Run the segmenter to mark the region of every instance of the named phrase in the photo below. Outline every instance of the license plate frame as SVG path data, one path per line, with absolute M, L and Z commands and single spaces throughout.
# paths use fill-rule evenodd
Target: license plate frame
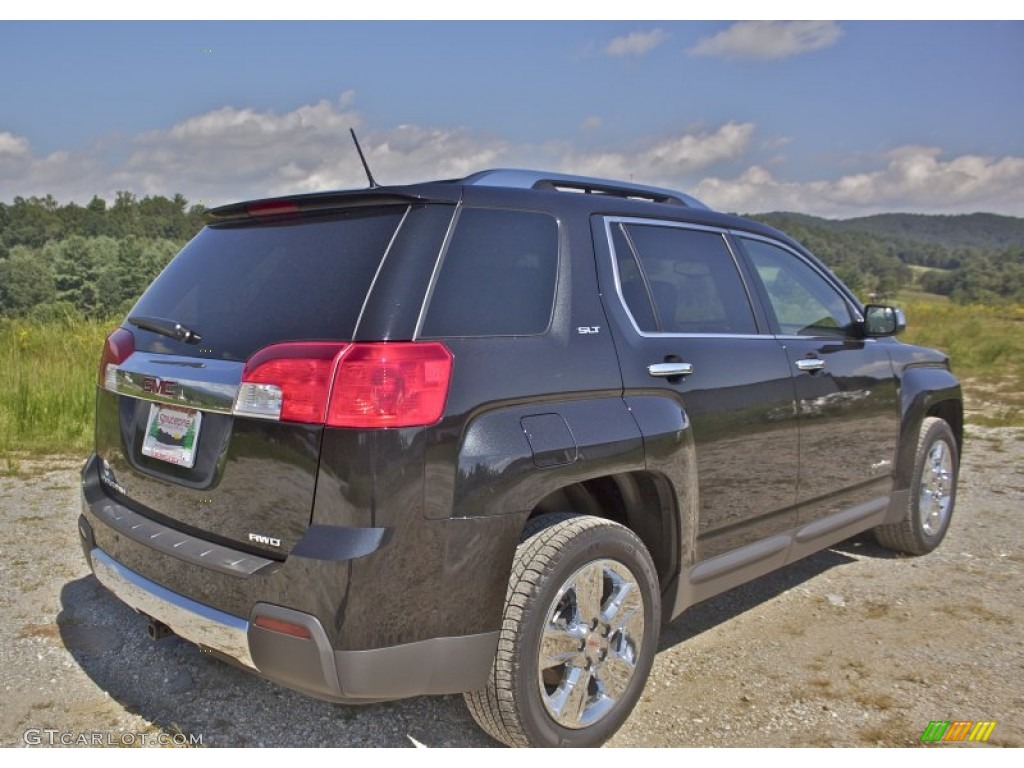
M 141 452 L 145 456 L 174 465 L 190 469 L 194 468 L 202 419 L 202 413 L 198 410 L 151 402 Z

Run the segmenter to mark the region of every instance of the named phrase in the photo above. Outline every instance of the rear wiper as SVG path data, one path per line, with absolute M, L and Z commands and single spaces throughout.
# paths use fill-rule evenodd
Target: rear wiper
M 134 316 L 128 318 L 127 322 L 137 327 L 167 336 L 189 344 L 198 344 L 201 340 L 201 336 L 193 331 L 172 320 L 154 317 Z

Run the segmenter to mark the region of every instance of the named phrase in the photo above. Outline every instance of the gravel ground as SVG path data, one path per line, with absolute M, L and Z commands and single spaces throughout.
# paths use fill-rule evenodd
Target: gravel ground
M 921 559 L 894 557 L 865 537 L 846 542 L 756 582 L 700 604 L 664 630 L 648 688 L 630 720 L 609 744 L 613 746 L 895 746 L 916 744 L 929 720 L 997 720 L 989 745 L 1024 746 L 1024 636 L 1021 631 L 1024 596 L 1024 429 L 970 429 L 962 470 L 959 503 L 951 530 L 941 549 Z M 495 746 L 475 726 L 459 697 L 426 698 L 355 708 L 322 703 L 270 684 L 215 660 L 175 637 L 154 643 L 145 636 L 145 621 L 102 589 L 88 571 L 77 541 L 78 460 L 21 461 L 21 470 L 0 479 L 0 685 L 0 745 L 23 745 L 26 729 L 39 729 L 39 740 L 93 738 L 125 743 L 201 736 L 205 746 Z

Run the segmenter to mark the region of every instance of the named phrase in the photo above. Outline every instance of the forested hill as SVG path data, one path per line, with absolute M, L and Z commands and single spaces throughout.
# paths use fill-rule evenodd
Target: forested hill
M 887 214 L 844 220 L 835 220 L 779 211 L 751 217 L 787 232 L 821 258 L 859 293 L 873 291 L 888 293 L 910 285 L 964 302 L 1024 301 L 1024 219 L 990 214 L 947 215 Z
M 894 213 L 839 220 L 828 219 L 800 214 L 777 212 L 753 217 L 758 219 L 794 218 L 810 226 L 819 226 L 836 231 L 855 232 L 882 237 L 942 245 L 947 248 L 974 247 L 985 249 L 995 249 L 1024 244 L 1024 219 L 985 213 L 978 213 L 963 215 L 931 215 Z
M 105 318 L 125 313 L 162 268 L 203 225 L 204 206 L 190 205 L 182 195 L 137 198 L 128 192 L 119 192 L 111 205 L 96 196 L 85 207 L 72 203 L 61 205 L 52 197 L 15 198 L 12 203 L 0 203 L 0 317 L 31 315 L 41 318 L 79 314 Z
M 190 204 L 182 195 L 138 197 L 121 191 L 111 203 L 96 197 L 86 205 L 60 204 L 52 197 L 14 198 L 12 203 L 0 203 L 0 317 L 30 315 L 42 318 L 75 314 L 106 318 L 125 313 L 169 259 L 202 227 L 204 207 Z M 819 256 L 863 298 L 872 293 L 890 294 L 910 286 L 967 302 L 1024 302 L 1024 219 L 986 214 L 947 216 L 889 214 L 845 220 L 832 220 L 794 213 L 771 213 L 753 217 L 787 232 Z

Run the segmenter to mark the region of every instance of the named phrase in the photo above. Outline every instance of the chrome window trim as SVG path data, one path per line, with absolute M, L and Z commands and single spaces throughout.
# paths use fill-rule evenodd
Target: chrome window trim
M 732 259 L 734 267 L 750 306 L 751 315 L 757 326 L 757 316 L 753 308 L 753 302 L 750 291 L 739 265 L 738 256 L 733 248 L 729 238 L 730 230 L 719 227 L 668 220 L 651 218 L 619 216 L 604 216 L 605 233 L 611 262 L 615 292 L 635 332 L 643 338 L 744 339 L 776 339 L 774 335 L 767 333 L 741 334 L 715 333 L 699 333 L 651 332 L 641 330 L 624 297 L 613 239 L 612 226 L 622 224 L 634 224 L 650 226 L 663 226 L 679 229 L 708 232 L 720 235 Z M 639 261 L 639 256 L 634 252 L 633 256 Z
M 815 336 L 807 335 L 779 334 L 772 337 L 781 341 L 789 341 L 826 340 L 837 341 L 876 342 L 880 339 L 873 337 L 852 337 L 848 336 L 844 337 L 819 335 Z

